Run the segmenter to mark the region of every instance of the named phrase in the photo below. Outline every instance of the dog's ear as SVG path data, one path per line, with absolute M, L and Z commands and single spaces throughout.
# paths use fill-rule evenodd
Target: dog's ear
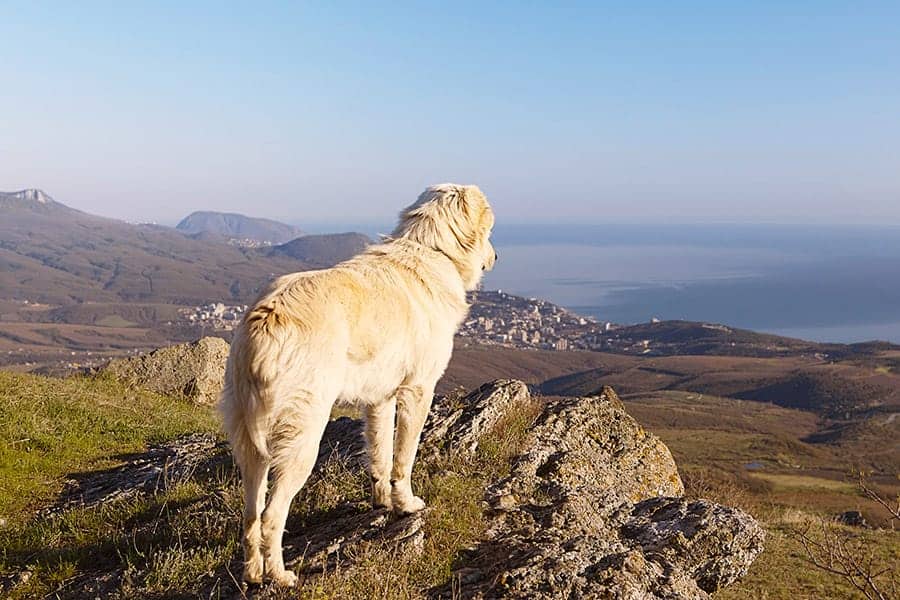
M 476 247 L 482 234 L 482 226 L 481 221 L 486 205 L 486 201 L 483 195 L 477 187 L 473 185 L 467 186 L 456 186 L 455 193 L 447 195 L 449 223 L 460 247 L 466 251 L 471 251 Z
M 400 222 L 392 237 L 406 238 L 443 252 L 453 259 L 462 259 L 462 255 L 471 252 L 478 244 L 480 238 L 489 227 L 484 227 L 487 210 L 487 201 L 479 189 L 473 185 L 441 184 L 427 188 L 414 203 L 401 214 Z

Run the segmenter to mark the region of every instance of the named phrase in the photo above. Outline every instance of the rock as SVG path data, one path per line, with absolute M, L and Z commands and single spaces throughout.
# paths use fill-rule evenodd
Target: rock
M 215 404 L 223 385 L 225 368 L 229 352 L 229 344 L 225 340 L 215 337 L 205 337 L 194 342 L 165 347 L 146 354 L 112 361 L 101 370 L 133 385 L 139 386 L 161 394 L 180 396 L 202 404 Z
M 500 421 L 510 407 L 521 406 L 530 400 L 527 386 L 522 382 L 514 380 L 499 380 L 485 384 L 458 402 L 451 397 L 440 397 L 434 402 L 422 436 L 422 450 L 434 454 L 444 451 L 466 452 L 473 453 L 477 450 L 479 438 Z
M 162 492 L 188 479 L 211 475 L 217 468 L 229 466 L 232 461 L 225 442 L 216 440 L 215 435 L 196 433 L 162 444 L 151 445 L 146 452 L 126 456 L 123 465 L 104 470 L 69 475 L 64 489 L 55 503 L 43 512 L 47 514 L 54 514 L 73 507 L 88 507 L 119 498 L 132 496 L 138 493 L 149 493 Z
M 485 490 L 487 534 L 455 567 L 450 585 L 429 591 L 430 598 L 564 598 L 681 599 L 708 598 L 708 594 L 739 579 L 762 549 L 764 532 L 750 515 L 704 500 L 691 501 L 682 497 L 684 487 L 667 446 L 631 419 L 613 390 L 605 387 L 595 398 L 548 398 L 508 476 Z M 329 568 L 351 569 L 355 545 L 376 540 L 402 546 L 405 553 L 422 547 L 427 511 L 398 520 L 360 503 L 348 503 L 326 522 L 315 524 L 296 535 L 285 534 L 286 558 L 304 576 Z M 503 379 L 482 386 L 464 398 L 437 397 L 422 437 L 421 456 L 432 456 L 444 452 L 475 453 L 479 438 L 509 413 L 533 402 L 524 383 Z M 361 423 L 345 418 L 332 422 L 326 431 L 312 483 L 329 461 L 338 461 L 349 470 L 365 468 Z
M 514 462 L 511 475 L 487 489 L 486 497 L 494 509 L 486 539 L 475 548 L 466 563 L 484 565 L 475 571 L 470 567 L 455 575 L 467 582 L 456 591 L 462 598 L 701 598 L 741 576 L 762 548 L 763 531 L 748 514 L 707 502 L 690 502 L 682 498 L 683 486 L 670 452 L 659 439 L 645 431 L 629 416 L 613 390 L 605 387 L 597 397 L 554 399 L 548 402 L 527 439 L 525 452 Z M 434 597 L 450 597 L 450 589 L 433 590 Z
M 719 505 L 706 500 L 689 501 L 683 498 L 655 498 L 638 503 L 620 528 L 620 534 L 625 539 L 640 545 L 642 552 L 667 570 L 679 567 L 705 592 L 714 592 L 738 580 L 763 548 L 764 532 L 751 516 L 740 510 Z

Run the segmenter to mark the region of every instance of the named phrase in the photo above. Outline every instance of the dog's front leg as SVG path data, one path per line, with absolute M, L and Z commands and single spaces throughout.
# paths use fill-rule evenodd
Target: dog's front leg
M 423 509 L 426 505 L 422 499 L 413 495 L 411 487 L 411 473 L 421 433 L 433 399 L 433 386 L 401 386 L 397 391 L 397 425 L 395 437 L 393 464 L 391 475 L 391 499 L 394 512 L 398 514 L 410 514 Z
M 390 480 L 391 476 L 396 406 L 396 400 L 392 397 L 386 401 L 366 407 L 366 421 L 365 430 L 370 472 L 372 483 L 372 500 L 373 508 L 392 508 Z

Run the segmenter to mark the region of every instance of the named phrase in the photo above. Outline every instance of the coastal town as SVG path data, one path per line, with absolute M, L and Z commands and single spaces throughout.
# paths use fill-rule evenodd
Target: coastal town
M 240 321 L 245 311 L 249 308 L 247 304 L 239 305 L 229 305 L 220 302 L 179 309 L 183 324 L 200 328 L 221 331 L 231 331 Z
M 472 308 L 468 317 L 459 330 L 460 336 L 488 344 L 495 344 L 513 347 L 556 350 L 587 349 L 597 342 L 598 333 L 612 330 L 613 324 L 599 323 L 595 319 L 574 314 L 559 306 L 541 299 L 521 297 L 498 291 L 478 291 L 470 297 Z
M 517 296 L 498 290 L 473 292 L 469 298 L 472 307 L 467 318 L 461 326 L 458 335 L 467 341 L 481 344 L 520 348 L 562 351 L 573 350 L 610 350 L 641 354 L 651 352 L 650 340 L 635 340 L 630 337 L 621 337 L 616 333 L 620 326 L 576 314 L 545 300 Z M 209 332 L 230 332 L 240 321 L 248 305 L 230 305 L 219 302 L 181 309 L 182 324 Z

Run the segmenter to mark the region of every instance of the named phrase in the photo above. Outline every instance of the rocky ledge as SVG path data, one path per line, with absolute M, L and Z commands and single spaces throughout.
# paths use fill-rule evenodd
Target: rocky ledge
M 752 517 L 738 509 L 687 498 L 675 463 L 667 447 L 630 417 L 612 388 L 589 397 L 532 397 L 524 382 L 498 379 L 464 396 L 437 397 L 421 439 L 420 454 L 423 463 L 476 456 L 495 430 L 520 414 L 531 424 L 513 454 L 507 475 L 486 485 L 481 504 L 487 528 L 478 542 L 457 555 L 449 583 L 426 591 L 429 598 L 520 598 L 701 599 L 741 578 L 763 548 L 764 531 Z M 373 542 L 413 553 L 424 549 L 430 510 L 399 519 L 384 510 L 373 511 L 366 503 L 346 501 L 306 527 L 285 533 L 285 562 L 303 577 L 316 577 L 324 570 L 353 574 L 355 559 Z M 131 459 L 110 472 L 94 473 L 73 482 L 56 510 L 77 504 L 92 505 L 113 497 L 158 491 L 205 472 L 231 468 L 226 447 L 211 436 L 192 436 Z M 326 431 L 308 488 L 335 475 L 355 479 L 366 467 L 361 421 L 344 417 L 331 422 Z M 269 586 L 236 594 L 261 598 L 282 596 Z M 86 581 L 71 589 L 95 589 L 97 584 Z
M 752 517 L 742 511 L 703 500 L 687 500 L 677 468 L 668 448 L 629 416 L 613 390 L 605 387 L 599 395 L 588 398 L 540 398 L 540 411 L 507 478 L 494 482 L 485 492 L 483 507 L 489 524 L 484 539 L 460 558 L 449 585 L 429 591 L 432 598 L 539 598 L 700 599 L 740 578 L 763 548 L 764 531 Z M 396 520 L 379 511 L 354 512 L 285 538 L 286 552 L 292 566 L 302 574 L 338 566 L 352 570 L 353 545 L 375 539 L 401 545 L 411 552 L 422 546 L 427 512 Z M 535 404 L 525 383 L 498 379 L 461 398 L 437 398 L 422 438 L 421 454 L 426 456 L 444 452 L 475 453 L 482 436 L 509 414 Z M 361 422 L 343 417 L 331 423 L 322 442 L 317 473 L 334 460 L 351 469 L 365 468 Z

